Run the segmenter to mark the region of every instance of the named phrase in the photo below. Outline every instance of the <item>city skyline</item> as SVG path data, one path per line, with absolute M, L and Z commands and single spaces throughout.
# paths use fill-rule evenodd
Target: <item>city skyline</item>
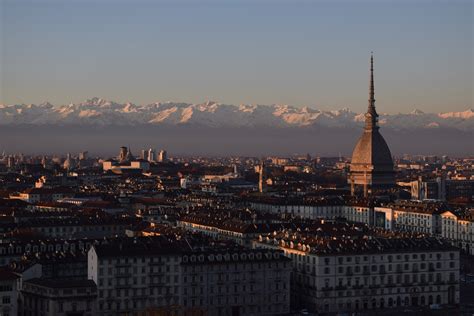
M 474 140 L 472 0 L 294 0 L 0 0 L 0 312 L 0 316 L 189 315 L 223 316 L 372 315 L 474 315 Z
M 56 104 L 75 103 L 93 96 L 101 96 L 110 100 L 145 104 L 160 101 L 198 103 L 211 100 L 227 104 L 285 104 L 331 110 L 347 107 L 361 114 L 365 109 L 367 83 L 365 79 L 367 55 L 373 50 L 379 66 L 377 77 L 378 108 L 381 113 L 409 112 L 415 108 L 428 112 L 463 111 L 472 107 L 472 64 L 472 1 L 401 2 L 347 1 L 332 3 L 324 1 L 300 1 L 297 6 L 286 1 L 268 2 L 231 1 L 225 4 L 209 1 L 197 3 L 190 1 L 169 2 L 129 1 L 75 1 L 65 4 L 58 1 L 6 1 L 0 4 L 2 16 L 2 47 L 0 104 L 39 103 L 46 101 Z

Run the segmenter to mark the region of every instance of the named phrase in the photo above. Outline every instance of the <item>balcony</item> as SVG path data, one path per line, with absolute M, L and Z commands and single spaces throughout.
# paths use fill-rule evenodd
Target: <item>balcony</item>
M 320 289 L 323 291 L 332 291 L 333 289 L 334 288 L 327 286 L 325 286 Z
M 352 288 L 355 289 L 361 289 L 365 286 L 361 284 L 357 285 L 353 285 Z
M 346 290 L 347 288 L 347 286 L 345 286 L 339 285 L 335 287 L 335 290 Z
M 115 276 L 115 278 L 128 278 L 132 277 L 132 274 L 130 273 L 116 273 Z

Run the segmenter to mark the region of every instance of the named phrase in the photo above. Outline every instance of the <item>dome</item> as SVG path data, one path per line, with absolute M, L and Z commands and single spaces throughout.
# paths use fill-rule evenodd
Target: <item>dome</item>
M 369 101 L 367 113 L 365 115 L 365 128 L 353 151 L 348 181 L 351 185 L 351 195 L 355 195 L 356 186 L 363 185 L 364 196 L 367 197 L 369 193 L 372 194 L 372 189 L 376 189 L 389 188 L 395 186 L 395 175 L 392 157 L 388 146 L 383 137 L 379 132 L 378 117 L 375 106 L 373 67 L 373 56 L 371 56 L 370 63 L 370 68 Z
M 360 169 L 368 170 L 367 167 L 374 171 L 393 171 L 393 162 L 391 153 L 387 144 L 383 137 L 379 132 L 378 128 L 371 130 L 365 130 L 356 145 L 352 154 L 351 167 L 351 171 L 364 171 Z

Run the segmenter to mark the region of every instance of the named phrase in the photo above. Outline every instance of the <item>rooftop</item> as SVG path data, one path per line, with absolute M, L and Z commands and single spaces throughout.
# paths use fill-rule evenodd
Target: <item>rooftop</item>
M 76 280 L 70 279 L 72 280 L 50 279 L 35 278 L 22 282 L 25 284 L 30 284 L 39 286 L 44 287 L 57 289 L 80 288 L 96 288 L 96 283 L 92 280 Z

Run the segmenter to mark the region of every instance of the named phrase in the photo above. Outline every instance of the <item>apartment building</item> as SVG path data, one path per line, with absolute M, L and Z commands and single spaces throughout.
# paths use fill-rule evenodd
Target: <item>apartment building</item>
M 386 236 L 377 236 L 376 232 L 361 236 L 356 228 L 352 233 L 346 228 L 338 231 L 336 226 L 334 232 L 339 238 L 327 238 L 314 232 L 296 232 L 284 231 L 261 237 L 253 245 L 259 248 L 282 249 L 285 255 L 292 259 L 293 267 L 291 282 L 292 303 L 295 308 L 306 308 L 314 312 L 349 313 L 366 310 L 415 306 L 427 306 L 431 304 L 450 304 L 455 305 L 459 303 L 459 251 L 443 240 L 423 237 L 407 237 L 394 235 Z
M 193 311 L 199 310 L 208 315 L 284 315 L 290 312 L 290 278 L 291 264 L 290 259 L 286 258 L 282 252 L 255 250 L 245 249 L 247 250 L 201 252 L 183 255 L 181 259 L 182 282 L 181 303 L 185 315 L 194 315 Z
M 21 306 L 19 315 L 24 316 L 34 315 L 49 316 L 68 316 L 72 315 L 89 316 L 97 315 L 95 310 L 97 295 L 97 291 L 96 284 L 91 280 L 46 279 L 34 278 L 23 282 L 20 299 Z
M 452 210 L 450 211 L 446 211 L 441 214 L 442 222 L 442 236 L 450 241 L 454 246 L 458 247 L 467 254 L 474 255 L 474 210 Z
M 98 245 L 91 248 L 88 254 L 88 278 L 96 282 L 98 290 L 97 312 L 103 315 L 125 315 L 129 313 L 140 313 L 153 311 L 168 313 L 172 315 L 194 315 L 201 313 L 208 315 L 269 315 L 284 314 L 289 312 L 290 297 L 289 293 L 290 263 L 281 251 L 251 250 L 235 246 L 206 248 L 198 247 L 194 249 L 188 240 L 177 240 L 162 236 L 134 238 L 104 245 Z

